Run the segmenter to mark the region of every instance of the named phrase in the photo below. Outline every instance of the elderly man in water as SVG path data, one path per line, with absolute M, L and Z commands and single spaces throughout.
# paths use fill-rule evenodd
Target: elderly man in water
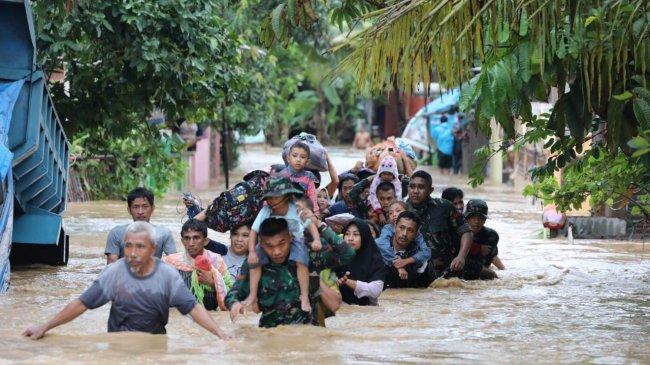
M 42 338 L 47 331 L 73 320 L 87 310 L 97 308 L 111 301 L 112 303 L 108 323 L 108 332 L 129 331 L 147 332 L 154 334 L 165 334 L 170 307 L 175 307 L 184 315 L 188 314 L 201 326 L 222 339 L 227 337 L 201 304 L 197 304 L 196 300 L 184 283 L 176 269 L 163 263 L 160 259 L 153 257 L 156 247 L 153 241 L 154 230 L 150 223 L 138 221 L 130 224 L 126 229 L 124 237 L 124 257 L 109 265 L 80 297 L 72 301 L 47 323 L 30 327 L 24 331 L 23 335 L 32 339 Z

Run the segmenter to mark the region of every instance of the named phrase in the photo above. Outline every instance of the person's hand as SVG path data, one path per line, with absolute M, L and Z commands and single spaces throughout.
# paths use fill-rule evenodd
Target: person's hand
M 316 215 L 311 210 L 307 209 L 299 209 L 298 211 L 300 218 L 304 221 L 309 220 L 314 223 L 318 226 L 320 223 L 320 221 Z
M 387 219 L 383 213 L 379 213 L 381 214 L 378 214 L 378 220 L 381 226 L 385 225 L 387 223 Z
M 35 325 L 37 326 L 32 326 L 28 328 L 24 331 L 22 335 L 33 340 L 37 340 L 43 337 L 46 333 L 47 329 L 46 325 Z
M 246 317 L 246 310 L 244 305 L 240 302 L 237 302 L 232 305 L 230 310 L 229 312 L 231 321 L 234 323 L 238 319 L 240 315 Z
M 223 330 L 219 329 L 216 331 L 216 335 L 222 340 L 229 340 L 233 338 L 234 337 L 226 333 Z
M 247 260 L 249 265 L 255 265 L 259 263 L 259 258 L 256 252 L 254 251 L 252 251 L 248 253 L 248 258 Z
M 322 248 L 322 244 L 320 238 L 316 238 L 318 239 L 314 239 L 311 243 L 311 249 L 316 252 L 321 250 Z
M 215 284 L 213 275 L 210 271 L 206 271 L 198 269 L 197 268 L 197 273 L 198 281 L 201 283 L 214 287 Z
M 457 256 L 451 263 L 450 267 L 453 272 L 457 272 L 462 270 L 464 268 L 465 264 L 465 258 L 460 256 Z
M 407 266 L 408 263 L 407 263 L 405 259 L 400 258 L 396 258 L 393 262 L 393 266 L 398 269 L 401 269 Z
M 364 161 L 360 160 L 358 160 L 355 164 L 351 171 L 356 173 L 364 167 Z
M 398 268 L 398 272 L 400 279 L 406 280 L 407 278 L 408 280 L 408 272 L 403 268 Z
M 339 285 L 343 285 L 347 283 L 348 279 L 348 277 L 350 274 L 350 272 L 346 272 L 344 276 L 338 279 L 338 283 Z

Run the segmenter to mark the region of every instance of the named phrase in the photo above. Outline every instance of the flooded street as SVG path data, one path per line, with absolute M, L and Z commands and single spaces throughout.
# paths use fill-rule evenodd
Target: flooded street
M 336 316 L 327 320 L 327 329 L 305 326 L 258 329 L 256 314 L 232 324 L 226 312 L 212 313 L 220 325 L 236 337 L 230 341 L 220 341 L 172 309 L 166 336 L 131 333 L 106 334 L 109 305 L 85 313 L 75 321 L 53 330 L 40 341 L 21 339 L 20 334 L 27 326 L 47 320 L 71 300 L 79 296 L 105 266 L 104 246 L 108 231 L 115 225 L 130 222 L 125 202 L 111 201 L 69 204 L 65 221 L 71 244 L 69 265 L 64 267 L 43 266 L 13 269 L 11 290 L 0 298 L 0 361 L 32 363 L 125 363 L 129 362 L 166 363 L 290 362 L 326 364 L 335 363 L 465 363 L 470 362 L 527 363 L 556 363 L 560 362 L 608 364 L 650 363 L 650 243 L 624 241 L 576 240 L 572 246 L 562 237 L 551 240 L 540 239 L 541 209 L 509 186 L 471 189 L 461 179 L 434 175 L 435 197 L 447 186 L 455 185 L 464 189 L 467 198 L 484 198 L 490 206 L 490 219 L 485 224 L 500 233 L 499 254 L 507 269 L 498 273 L 501 279 L 490 282 L 462 282 L 456 279 L 436 281 L 433 288 L 388 290 L 383 293 L 378 307 L 343 306 Z M 169 228 L 178 235 L 183 221 L 179 197 L 174 194 L 157 203 L 152 222 Z M 281 162 L 279 149 L 250 147 L 241 151 L 241 164 L 234 176 L 242 176 L 245 171 Z M 332 149 L 332 156 L 339 169 L 351 167 L 362 153 L 343 149 Z M 210 189 L 199 193 L 205 205 L 221 189 Z M 210 232 L 211 237 L 227 244 L 226 235 Z M 183 249 L 177 236 L 177 248 Z

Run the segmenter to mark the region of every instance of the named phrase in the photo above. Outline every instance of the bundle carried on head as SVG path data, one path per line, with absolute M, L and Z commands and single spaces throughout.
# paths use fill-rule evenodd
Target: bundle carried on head
M 366 154 L 366 167 L 370 168 L 377 171 L 383 158 L 389 155 L 393 157 L 397 163 L 398 170 L 400 174 L 405 174 L 405 164 L 409 162 L 413 167 L 417 166 L 416 156 L 410 145 L 400 138 L 390 137 L 388 139 L 371 147 Z
M 326 150 L 314 135 L 303 132 L 290 139 L 284 144 L 282 156 L 285 163 L 288 163 L 287 157 L 290 149 L 296 142 L 303 142 L 310 148 L 310 157 L 306 167 L 309 170 L 328 171 L 327 157 Z

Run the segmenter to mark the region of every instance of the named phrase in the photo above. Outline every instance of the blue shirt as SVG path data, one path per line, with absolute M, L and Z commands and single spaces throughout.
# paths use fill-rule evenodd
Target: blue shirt
M 384 261 L 388 265 L 392 265 L 394 260 L 396 259 L 395 253 L 392 244 L 392 239 L 395 233 L 395 230 L 392 224 L 386 224 L 382 229 L 380 236 L 375 241 Z M 414 242 L 417 246 L 417 251 L 412 256 L 417 266 L 420 266 L 429 260 L 431 256 L 431 250 L 427 245 L 422 234 L 418 232 Z
M 453 151 L 454 141 L 453 132 L 454 122 L 448 120 L 447 122 L 439 124 L 433 127 L 431 134 L 435 141 L 438 149 L 443 153 L 447 155 L 452 155 Z
M 342 200 L 340 200 L 334 204 L 329 207 L 330 214 L 331 216 L 339 214 L 348 213 L 349 213 L 355 216 L 356 217 L 360 217 L 356 208 L 349 208 L 346 203 Z

